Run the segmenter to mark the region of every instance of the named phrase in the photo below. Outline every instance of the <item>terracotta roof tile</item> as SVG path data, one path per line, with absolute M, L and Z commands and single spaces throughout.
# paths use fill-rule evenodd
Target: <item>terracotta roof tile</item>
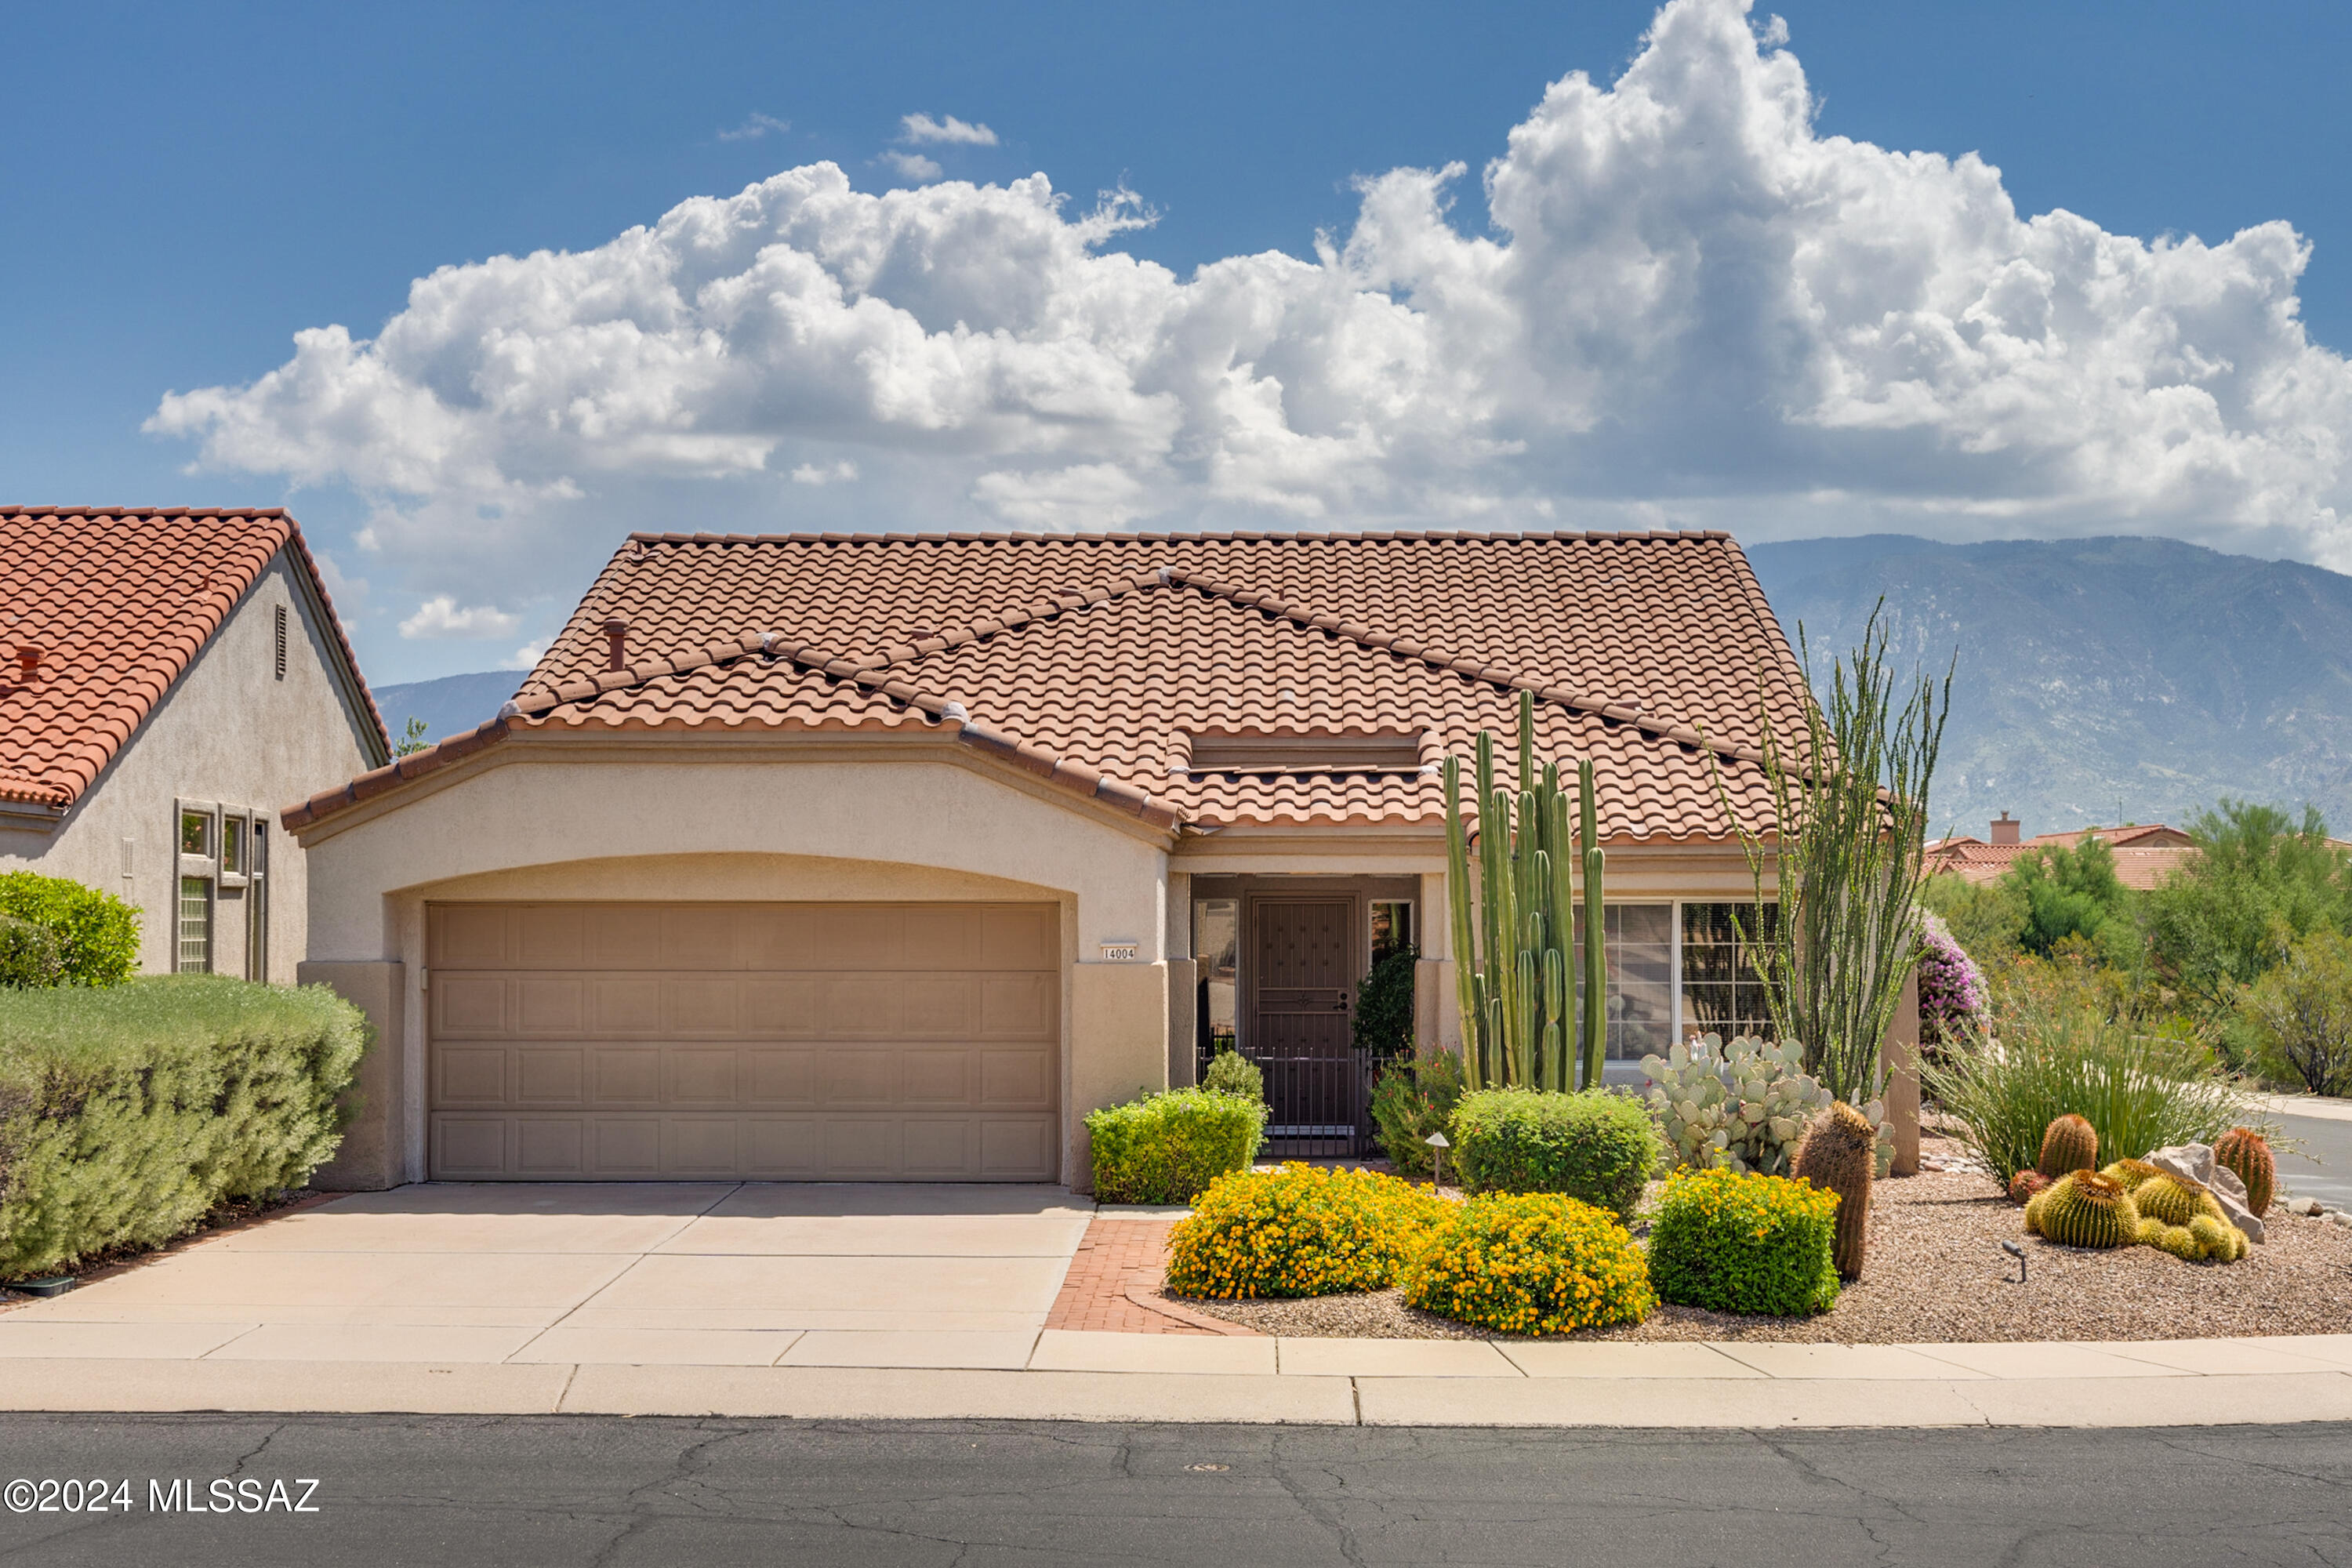
M 328 598 L 295 521 L 279 510 L 215 510 L 0 506 L 0 798 L 68 805 L 86 791 L 281 550 L 290 546 L 324 604 Z M 330 605 L 328 620 L 366 704 L 367 718 L 388 751 L 383 724 Z M 42 649 L 38 670 L 30 681 L 18 679 L 17 646 Z
M 517 712 L 463 741 L 472 750 L 514 731 L 766 729 L 879 733 L 924 729 L 951 712 L 966 743 L 1156 824 L 1430 824 L 1444 813 L 1434 769 L 1273 773 L 1171 773 L 1193 734 L 1423 735 L 1422 759 L 1466 751 L 1479 728 L 1512 734 L 1517 690 L 1537 690 L 1544 755 L 1592 756 L 1601 777 L 1603 836 L 1615 840 L 1720 840 L 1732 835 L 1717 779 L 1749 822 L 1769 819 L 1754 741 L 1758 680 L 1793 723 L 1801 677 L 1737 546 L 1722 535 L 1363 536 L 1327 535 L 1092 539 L 636 539 L 617 556 L 519 697 Z M 632 623 L 628 669 L 605 673 L 603 621 L 617 613 Z M 359 797 L 359 783 L 309 807 L 306 821 Z M 1574 627 L 1606 626 L 1609 647 L 1585 647 Z M 1408 615 L 1410 636 L 1367 617 Z M 1255 570 L 1282 591 L 1235 580 Z M 1223 552 L 1198 566 L 1182 550 Z M 428 770 L 456 742 L 417 760 Z

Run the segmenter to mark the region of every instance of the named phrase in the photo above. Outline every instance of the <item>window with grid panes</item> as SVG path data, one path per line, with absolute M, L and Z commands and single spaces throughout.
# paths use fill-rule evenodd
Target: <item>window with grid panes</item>
M 1607 970 L 1606 1057 L 1612 1060 L 1635 1060 L 1653 1052 L 1663 1053 L 1672 1042 L 1674 957 L 1672 905 L 1666 904 L 1609 904 L 1603 912 Z M 1576 918 L 1580 952 L 1585 917 L 1580 906 Z M 1582 969 L 1571 957 L 1581 998 Z
M 1744 1034 L 1771 1038 L 1774 1032 L 1765 1002 L 1763 981 L 1758 968 L 1759 941 L 1769 941 L 1777 925 L 1777 904 L 1729 903 L 1685 903 L 1682 907 L 1681 982 L 1685 1036 L 1716 1034 L 1727 1040 Z M 1734 920 L 1746 928 L 1749 941 L 1742 944 Z
M 213 909 L 213 885 L 209 878 L 184 877 L 179 879 L 177 969 L 183 973 L 209 973 L 211 966 Z

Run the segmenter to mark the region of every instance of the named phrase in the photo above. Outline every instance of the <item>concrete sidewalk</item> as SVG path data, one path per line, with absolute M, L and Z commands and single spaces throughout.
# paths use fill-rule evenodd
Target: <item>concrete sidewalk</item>
M 861 1419 L 984 1418 L 1426 1426 L 1544 1426 L 1698 1428 L 2018 1426 L 2133 1427 L 2352 1420 L 2352 1335 L 2215 1341 L 1856 1346 L 1759 1343 L 1598 1343 L 1200 1338 L 1037 1330 L 1013 1368 L 976 1342 L 908 1334 L 876 1335 L 862 1360 L 884 1364 L 719 1364 L 717 1356 L 559 1361 L 483 1352 L 472 1360 L 221 1359 L 152 1324 L 142 1351 L 111 1343 L 95 1356 L 86 1325 L 7 1331 L 0 1409 L 51 1411 L 216 1411 L 666 1415 Z

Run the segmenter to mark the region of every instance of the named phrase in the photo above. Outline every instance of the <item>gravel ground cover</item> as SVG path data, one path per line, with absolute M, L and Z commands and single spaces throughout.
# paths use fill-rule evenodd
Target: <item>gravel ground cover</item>
M 2103 1252 L 2061 1247 L 2023 1233 L 2021 1210 L 2010 1205 L 1983 1171 L 1937 1171 L 1874 1184 L 1869 1258 L 1863 1280 L 1845 1287 L 1831 1311 L 1812 1318 L 1748 1318 L 1664 1304 L 1641 1326 L 1580 1333 L 1572 1338 L 1622 1341 L 1738 1340 L 1862 1343 L 2166 1339 L 2339 1332 L 2352 1331 L 2352 1228 L 2272 1211 L 2266 1241 L 2236 1265 L 2189 1264 L 2141 1245 Z M 1384 1338 L 1502 1338 L 1412 1309 L 1394 1291 L 1294 1300 L 1216 1301 L 1174 1297 L 1194 1310 L 1270 1334 Z M 1999 1248 L 2000 1240 L 2017 1241 L 2026 1251 L 2026 1283 L 2017 1283 L 2018 1264 Z M 1957 1145 L 1929 1138 L 1922 1153 L 1952 1160 L 1963 1155 Z

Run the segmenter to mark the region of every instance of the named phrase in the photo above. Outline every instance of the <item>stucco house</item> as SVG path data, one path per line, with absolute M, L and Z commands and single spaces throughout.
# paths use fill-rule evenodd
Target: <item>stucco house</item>
M 362 1071 L 367 1113 L 331 1178 L 355 1185 L 425 1179 L 798 1178 L 1086 1181 L 1083 1114 L 1147 1087 L 1191 1081 L 1209 1035 L 1276 1063 L 1347 1062 L 1349 997 L 1378 944 L 1417 943 L 1421 1038 L 1458 1041 L 1447 940 L 1442 761 L 1486 727 L 1509 737 L 1521 691 L 1534 692 L 1544 755 L 1594 759 L 1608 862 L 1611 1058 L 1623 1064 L 1695 1027 L 1728 1028 L 1762 1012 L 1733 948 L 1727 911 L 1753 888 L 1724 799 L 1762 819 L 1759 696 L 1786 726 L 1801 721 L 1802 677 L 1738 546 L 1724 533 L 635 536 L 619 551 L 500 718 L 285 811 L 314 868 L 307 976 L 332 983 L 374 1016 L 381 1037 Z M 1328 1078 L 1308 1071 L 1275 1095 L 1276 1132 L 1297 1139 L 1333 1131 Z
M 142 970 L 208 972 L 291 982 L 309 927 L 306 854 L 278 828 L 276 807 L 388 759 L 386 735 L 295 521 L 284 512 L 0 507 L 0 868 L 64 876 L 117 895 L 142 910 Z

